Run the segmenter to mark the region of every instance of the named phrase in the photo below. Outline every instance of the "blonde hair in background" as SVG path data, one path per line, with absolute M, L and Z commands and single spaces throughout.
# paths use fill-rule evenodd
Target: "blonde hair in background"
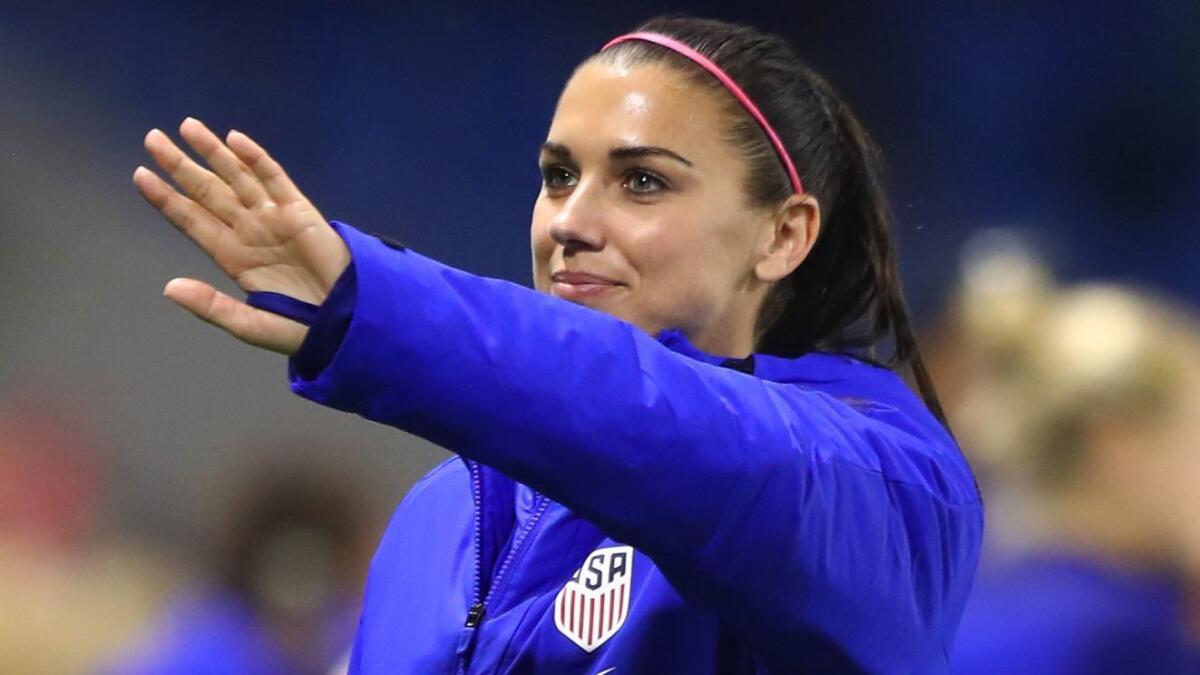
M 1023 349 L 1020 409 L 1015 411 L 1021 454 L 1029 463 L 1036 484 L 1051 488 L 1071 474 L 1085 451 L 1086 435 L 1100 421 L 1147 429 L 1167 415 L 1175 413 L 1200 362 L 1200 331 L 1193 318 L 1183 309 L 1150 294 L 1115 285 L 1088 285 L 1057 292 L 1041 314 L 1041 322 L 1033 327 Z
M 1086 451 L 1087 434 L 1100 421 L 1148 428 L 1175 408 L 1185 390 L 1187 374 L 1200 367 L 1200 329 L 1187 311 L 1151 294 L 1109 283 L 1055 288 L 1036 265 L 1022 271 L 1010 267 L 1006 281 L 997 270 L 978 272 L 991 278 L 988 284 L 968 277 L 959 302 L 967 339 L 978 349 L 988 376 L 970 391 L 962 410 L 961 430 L 980 461 L 1007 474 L 1022 474 L 1033 489 L 1052 489 L 1071 474 Z

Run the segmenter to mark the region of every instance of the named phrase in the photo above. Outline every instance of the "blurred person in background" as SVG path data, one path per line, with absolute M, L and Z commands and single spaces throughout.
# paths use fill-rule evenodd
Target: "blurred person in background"
M 350 649 L 369 549 L 362 505 L 354 491 L 353 482 L 326 467 L 298 465 L 293 456 L 286 464 L 272 462 L 253 472 L 235 493 L 212 558 L 208 562 L 208 584 L 181 594 L 117 663 L 99 671 L 110 675 L 316 675 L 344 671 L 344 658 Z
M 973 469 L 987 496 L 988 524 L 984 545 L 985 557 L 1010 549 L 1013 543 L 1022 540 L 1021 515 L 1027 506 L 1028 474 L 1021 460 L 1012 456 L 1019 444 L 1013 436 L 1018 428 L 1010 423 L 997 423 L 997 411 L 1018 405 L 1026 393 L 1021 389 L 1024 355 L 1030 339 L 1028 327 L 1039 323 L 1057 284 L 1052 273 L 1039 254 L 1029 232 L 1014 228 L 991 228 L 975 234 L 964 246 L 960 270 L 961 282 L 936 324 L 922 336 L 929 347 L 930 371 L 946 404 L 946 413 L 957 433 L 964 441 Z
M 22 382 L 0 398 L 0 665 L 0 674 L 59 675 L 87 672 L 101 657 L 128 640 L 162 602 L 181 572 L 166 556 L 112 525 L 108 506 L 112 458 L 99 427 L 92 420 L 98 406 L 47 382 Z
M 933 360 L 935 373 L 956 369 L 961 376 L 948 378 L 947 411 L 980 475 L 989 506 L 991 540 L 960 630 L 950 672 L 1075 674 L 1200 672 L 1200 661 L 1188 598 L 1200 568 L 1200 509 L 1195 496 L 1200 480 L 1200 333 L 1192 316 L 1165 301 L 1121 287 L 1100 285 L 1055 289 L 1037 261 L 1011 250 L 971 266 L 948 329 L 961 342 Z

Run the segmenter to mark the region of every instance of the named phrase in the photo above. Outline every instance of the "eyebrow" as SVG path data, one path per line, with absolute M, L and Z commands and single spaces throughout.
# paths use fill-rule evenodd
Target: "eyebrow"
M 660 156 L 669 158 L 679 162 L 689 167 L 693 166 L 692 162 L 683 156 L 668 149 L 656 146 L 623 146 L 614 148 L 609 151 L 609 158 L 617 160 L 653 156 Z M 554 142 L 544 142 L 541 147 L 541 152 L 566 160 L 572 160 L 572 153 L 566 145 Z

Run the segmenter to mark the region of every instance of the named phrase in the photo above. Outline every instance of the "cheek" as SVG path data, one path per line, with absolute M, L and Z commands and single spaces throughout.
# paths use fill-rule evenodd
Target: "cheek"
M 546 209 L 542 207 L 540 198 L 533 209 L 530 230 L 530 239 L 533 279 L 535 286 L 538 290 L 547 291 L 549 287 L 549 267 L 555 244 L 550 234 L 549 223 L 550 219 Z
M 610 241 L 619 251 L 651 297 L 662 294 L 673 286 L 691 257 L 691 242 L 686 223 L 673 219 L 663 219 L 650 222 L 631 222 L 613 230 Z
M 626 249 L 631 257 L 636 256 L 645 276 L 654 276 L 664 279 L 672 279 L 683 285 L 704 287 L 725 284 L 722 280 L 728 275 L 734 275 L 742 265 L 738 253 L 743 245 L 739 237 L 729 235 L 736 225 L 714 218 L 714 214 L 688 213 L 657 224 L 636 238 L 630 238 Z
M 704 320 L 718 300 L 721 284 L 718 272 L 723 268 L 722 250 L 714 250 L 715 238 L 696 219 L 675 218 L 625 230 L 620 247 L 641 281 L 640 305 L 663 322 L 678 325 Z

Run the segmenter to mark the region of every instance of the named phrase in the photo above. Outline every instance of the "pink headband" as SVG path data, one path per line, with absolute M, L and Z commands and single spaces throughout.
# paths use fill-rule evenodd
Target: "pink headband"
M 650 42 L 671 50 L 689 59 L 709 72 L 726 88 L 755 120 L 767 135 L 786 170 L 796 194 L 803 194 L 802 183 L 794 165 L 782 141 L 756 105 L 729 75 L 710 59 L 691 47 L 673 38 L 661 34 L 649 32 L 636 32 L 617 37 L 606 44 L 601 51 L 620 43 L 635 40 Z

